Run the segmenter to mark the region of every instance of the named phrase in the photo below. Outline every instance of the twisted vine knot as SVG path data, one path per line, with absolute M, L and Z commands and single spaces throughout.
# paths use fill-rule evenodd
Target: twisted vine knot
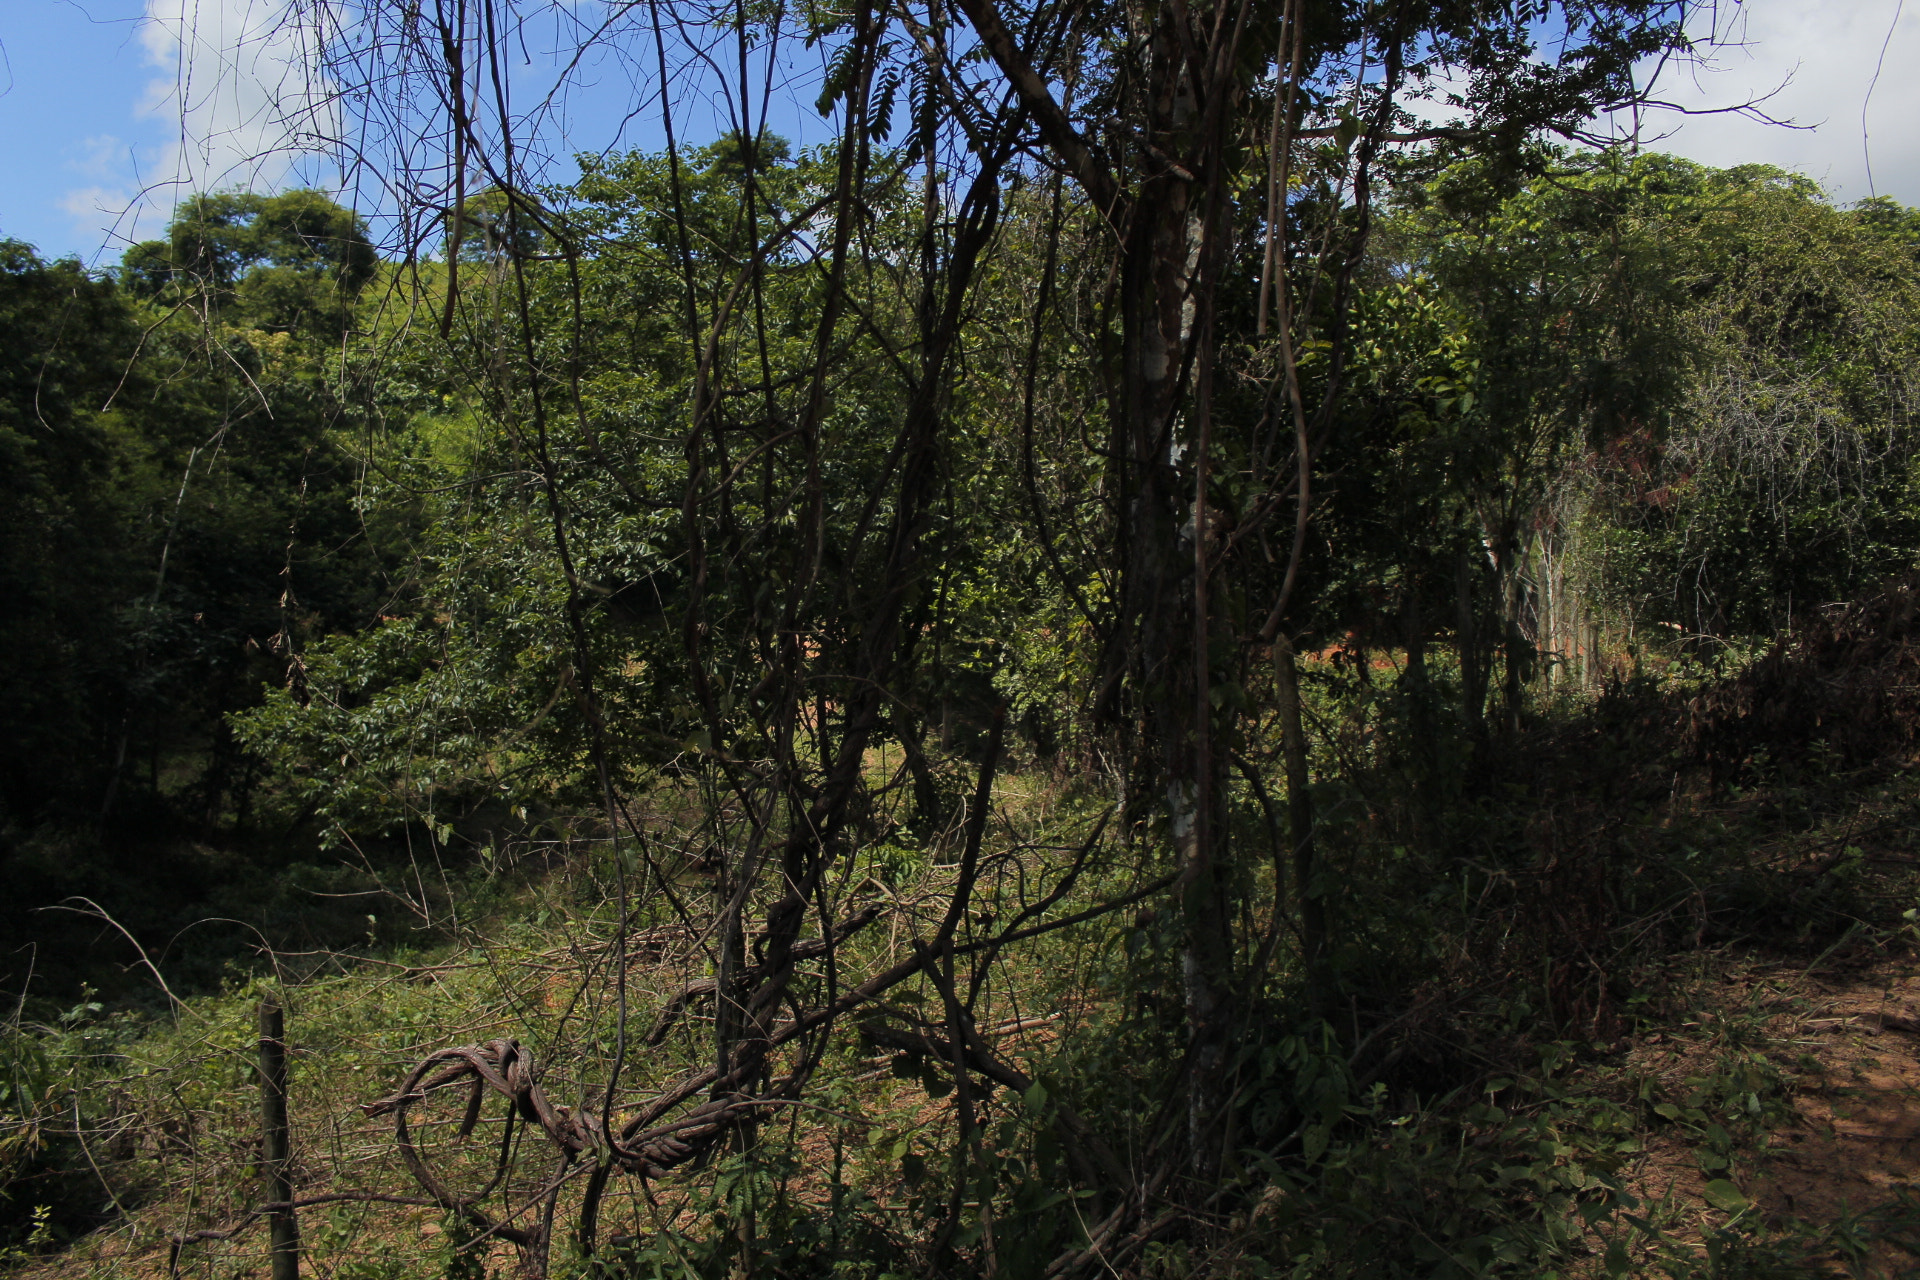
M 427 1166 L 409 1127 L 409 1110 L 433 1092 L 472 1079 L 469 1101 L 458 1133 L 470 1136 L 489 1090 L 508 1099 L 515 1117 L 542 1130 L 554 1146 L 573 1158 L 593 1153 L 626 1172 L 648 1177 L 660 1175 L 700 1154 L 740 1115 L 765 1103 L 760 1099 L 733 1093 L 715 1095 L 671 1122 L 639 1131 L 637 1124 L 610 1134 L 600 1114 L 551 1103 L 539 1083 L 536 1060 L 517 1040 L 501 1038 L 482 1044 L 442 1048 L 417 1063 L 398 1091 L 362 1108 L 368 1116 L 394 1115 L 399 1149 L 415 1178 L 436 1200 L 449 1209 L 468 1210 L 493 1187 L 477 1194 L 460 1195 L 445 1186 Z

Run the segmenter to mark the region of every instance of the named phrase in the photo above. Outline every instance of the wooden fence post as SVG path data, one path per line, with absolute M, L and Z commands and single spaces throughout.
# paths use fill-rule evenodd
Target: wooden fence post
M 263 1129 L 262 1165 L 270 1202 L 282 1206 L 269 1211 L 272 1280 L 299 1280 L 299 1240 L 290 1174 L 290 1144 L 287 1099 L 287 1068 L 283 1010 L 276 994 L 270 991 L 262 997 L 258 1014 L 258 1053 Z

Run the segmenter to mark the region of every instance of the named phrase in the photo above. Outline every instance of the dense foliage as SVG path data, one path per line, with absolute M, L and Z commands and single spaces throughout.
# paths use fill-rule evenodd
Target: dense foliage
M 174 222 L 176 250 L 136 245 L 119 277 L 91 278 L 73 262 L 43 263 L 28 247 L 9 243 L 1 281 L 12 335 L 4 412 L 9 453 L 5 567 L 14 600 L 0 669 L 8 734 L 0 839 L 19 892 L 8 899 L 6 937 L 63 940 L 40 969 L 59 985 L 103 980 L 113 968 L 81 963 L 67 930 L 30 914 L 75 893 L 111 903 L 151 936 L 172 932 L 219 902 L 222 880 L 273 871 L 286 862 L 254 807 L 263 763 L 237 747 L 227 716 L 261 701 L 265 688 L 298 686 L 298 652 L 312 637 L 368 627 L 388 599 L 390 570 L 404 562 L 409 509 L 361 501 L 372 387 L 342 352 L 349 305 L 376 265 L 354 216 L 317 192 L 296 192 L 269 200 L 221 195 L 188 203 Z M 188 231 L 217 212 L 227 246 L 206 279 L 181 264 L 209 254 Z M 289 248 L 287 229 L 248 239 L 255 222 L 304 216 L 311 239 Z M 324 233 L 349 247 L 310 249 Z
M 967 0 L 956 11 L 738 14 L 739 59 L 795 21 L 833 56 L 819 106 L 838 136 L 801 153 L 751 121 L 709 145 L 583 156 L 575 182 L 536 186 L 477 105 L 496 34 L 462 5 L 415 11 L 361 62 L 367 94 L 431 68 L 452 141 L 446 169 L 390 177 L 419 235 L 384 259 L 355 215 L 321 192 L 199 194 L 107 276 L 4 246 L 0 314 L 19 339 L 0 358 L 0 569 L 16 607 L 0 625 L 0 854 L 18 886 L 9 937 L 48 945 L 26 995 L 67 1010 L 13 1048 L 17 1242 L 85 1226 L 86 1124 L 53 1140 L 54 1059 L 85 1071 L 93 983 L 131 1001 L 185 924 L 217 916 L 169 971 L 183 989 L 374 961 L 420 976 L 418 949 L 443 946 L 483 1036 L 423 1027 L 378 1048 L 419 1062 L 373 1113 L 398 1116 L 401 1164 L 334 1161 L 353 1193 L 446 1212 L 449 1277 L 504 1241 L 524 1269 L 822 1274 L 904 1253 L 940 1270 L 1052 1276 L 1219 1268 L 1255 1274 L 1539 1274 L 1631 1208 L 1600 1137 L 1625 1121 L 1554 1084 L 1582 1043 L 1600 1053 L 1630 1017 L 1618 920 L 1667 919 L 1696 888 L 1680 834 L 1636 844 L 1569 779 L 1583 770 L 1652 827 L 1687 766 L 1672 688 L 1911 567 L 1920 542 L 1914 425 L 1920 340 L 1920 216 L 1884 199 L 1839 208 L 1803 178 L 1596 145 L 1585 122 L 1642 101 L 1641 59 L 1685 51 L 1684 4 L 1338 4 L 1162 12 L 1065 3 L 1018 18 Z M 1495 1143 L 1591 1142 L 1588 1176 L 1551 1149 L 1523 1168 L 1465 1155 L 1432 1198 L 1394 1183 L 1394 1161 L 1438 1168 L 1450 1130 L 1392 1121 L 1393 1098 L 1446 1095 L 1490 1071 L 1401 1030 L 1438 1008 L 1542 1047 L 1533 1110 L 1463 1120 Z M 878 1052 L 935 1117 L 868 1139 L 866 1182 L 844 1180 L 843 1121 Z M 461 1139 L 509 1098 L 488 1154 L 420 1155 L 406 1124 L 470 1080 Z M 600 1224 L 681 1179 L 704 1224 L 621 1238 Z M 1714 767 L 1714 786 L 1826 758 L 1815 734 Z M 67 899 L 66 921 L 145 950 L 136 984 L 34 910 Z M 1074 1028 L 1013 1059 L 1033 999 Z M 1378 1240 L 1369 1200 L 1384 1194 L 1425 1244 Z M 315 984 L 339 1047 L 357 999 Z M 1453 92 L 1459 119 L 1427 127 L 1407 105 Z M 222 1173 L 208 1203 L 241 1213 L 247 1189 Z M 211 1102 L 180 1124 L 231 1124 Z

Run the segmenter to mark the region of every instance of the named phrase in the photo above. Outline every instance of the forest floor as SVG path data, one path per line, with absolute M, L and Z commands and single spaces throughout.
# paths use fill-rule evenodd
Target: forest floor
M 1128 1273 L 1158 1279 L 1669 1276 L 1670 1280 L 1893 1280 L 1920 1275 L 1920 771 L 1897 753 L 1845 769 L 1831 763 L 1761 784 L 1686 787 L 1656 778 L 1624 814 L 1596 792 L 1591 745 L 1621 731 L 1602 722 L 1568 736 L 1508 816 L 1512 864 L 1484 884 L 1545 884 L 1457 918 L 1462 976 L 1375 990 L 1372 1017 L 1410 1047 L 1311 1154 L 1235 1188 L 1252 1208 L 1212 1226 L 1203 1250 L 1146 1254 Z M 391 1122 L 363 1112 L 423 1052 L 510 1034 L 540 1045 L 554 1097 L 585 1097 L 597 1070 L 591 989 L 611 950 L 586 913 L 609 900 L 586 858 L 502 893 L 484 936 L 463 946 L 344 965 L 289 988 L 300 1196 L 414 1194 L 394 1151 Z M 255 987 L 189 998 L 168 1021 L 103 1015 L 65 1032 L 66 1052 L 99 1065 L 85 1087 L 60 1093 L 87 1142 L 68 1154 L 71 1185 L 113 1197 L 104 1227 L 0 1256 L 0 1269 L 36 1279 L 263 1276 L 264 1231 L 243 1229 L 260 1197 L 251 1055 Z M 927 1214 L 926 1170 L 954 1133 L 955 1095 L 850 1034 L 837 1049 L 814 1129 L 795 1127 L 781 1191 L 824 1222 L 853 1196 L 874 1230 L 863 1259 L 809 1257 L 805 1241 L 770 1276 L 889 1276 L 888 1248 Z M 1107 925 L 1051 942 L 981 1028 L 1035 1078 L 1134 1014 L 1108 960 L 1118 935 Z M 432 1206 L 358 1203 L 305 1211 L 308 1272 L 325 1280 L 473 1280 L 516 1273 L 511 1251 L 461 1258 Z M 1581 944 L 1609 994 L 1583 1014 L 1552 1016 L 1554 978 L 1529 986 L 1525 967 L 1475 971 L 1474 937 L 1532 938 L 1529 964 L 1574 954 L 1552 931 L 1578 919 L 1554 867 L 1603 866 L 1617 882 L 1659 885 Z M 709 1170 L 707 1191 L 670 1181 L 630 1191 L 621 1230 L 671 1246 L 646 1265 L 691 1280 L 732 1275 L 721 1245 L 690 1259 L 724 1201 Z M 850 965 L 877 969 L 902 955 L 918 918 L 940 911 L 950 872 L 933 861 L 883 893 L 893 919 L 863 936 Z M 701 959 L 685 930 L 669 925 L 629 937 L 631 997 L 656 1009 L 695 975 Z M 1084 821 L 1039 772 L 1002 779 L 1023 826 Z M 682 1018 L 680 1051 L 637 1056 L 630 1089 L 657 1088 L 705 1044 Z M 1371 1264 L 1365 1251 L 1409 1223 L 1442 1242 Z M 1032 1117 L 1004 1093 L 974 1102 L 1010 1132 Z M 460 1126 L 457 1101 L 421 1122 L 444 1139 Z M 1425 1047 L 1443 1049 L 1426 1080 L 1405 1068 Z M 1422 1000 L 1453 1011 L 1420 1025 Z M 1563 821 L 1548 829 L 1532 818 L 1558 805 Z M 654 1275 L 640 1268 L 568 1275 Z
M 1920 1025 L 1920 972 L 1905 962 L 1826 980 L 1801 977 L 1802 995 L 1773 1031 L 1811 1059 L 1794 1094 L 1791 1120 L 1773 1129 L 1751 1193 L 1771 1216 L 1842 1223 L 1862 1213 L 1903 1202 L 1920 1180 Z M 1871 1267 L 1892 1274 L 1920 1269 L 1920 1238 L 1908 1232 L 1876 1231 L 1867 1247 Z
M 1833 940 L 1798 946 L 1731 940 L 1672 951 L 1643 984 L 1652 996 L 1617 1039 L 1588 1053 L 1558 1079 L 1566 1094 L 1606 1101 L 1631 1117 L 1629 1132 L 1607 1134 L 1609 1148 L 1631 1151 L 1614 1176 L 1639 1205 L 1640 1231 L 1620 1231 L 1627 1265 L 1607 1266 L 1600 1239 L 1575 1247 L 1559 1275 L 1892 1280 L 1920 1275 L 1920 957 L 1908 930 L 1863 924 Z M 116 1224 L 18 1268 L 34 1279 L 262 1276 L 263 1231 L 175 1248 L 168 1236 L 209 1218 L 201 1206 L 247 1199 L 245 1089 L 229 1126 L 240 1140 L 206 1155 L 228 1165 L 220 1187 L 186 1178 L 152 1192 Z M 356 1112 L 377 1087 L 373 1065 L 340 1067 L 347 1041 L 329 1041 L 336 1020 L 416 1024 L 421 992 L 460 1001 L 460 971 L 451 967 L 422 981 L 420 971 L 391 979 L 387 1004 L 363 991 L 335 991 L 348 1004 L 327 1012 L 310 996 L 307 1037 L 314 1066 L 306 1070 L 303 1196 L 352 1187 L 377 1165 L 398 1192 L 407 1190 L 379 1131 Z M 317 1263 L 308 1272 L 333 1280 L 452 1276 L 445 1229 L 430 1209 L 394 1207 L 345 1221 L 314 1211 L 307 1224 Z M 1887 816 L 1907 813 L 1915 789 L 1904 776 L 1850 813 L 1773 843 L 1767 854 L 1781 875 L 1831 874 L 1908 861 L 1910 827 Z M 940 1124 L 945 1109 L 887 1070 L 884 1054 L 852 1081 L 856 1107 L 892 1132 Z M 867 1166 L 879 1208 L 903 1213 L 906 1191 L 884 1160 Z M 1243 1265 L 1261 1246 L 1253 1240 L 1193 1274 L 1262 1274 Z M 1832 832 L 1858 830 L 1871 809 L 1882 838 L 1847 841 L 1845 859 L 1834 860 Z M 816 1134 L 805 1158 L 816 1180 L 832 1153 Z M 502 1248 L 483 1265 L 494 1275 L 514 1274 L 512 1253 Z M 1036 1053 L 1058 1036 L 1054 1022 L 1042 1019 L 1031 1047 Z M 215 1023 L 245 1016 L 244 1001 L 222 1011 L 203 1005 Z M 1295 1274 L 1359 1276 L 1412 1273 L 1333 1269 Z M 1517 1114 L 1537 1104 L 1510 1095 L 1502 1100 Z M 364 1037 L 352 1040 L 355 1053 L 379 1056 Z M 317 1082 L 323 1063 L 336 1067 L 324 1090 Z M 1528 1272 L 1495 1266 L 1483 1274 L 1517 1276 Z M 165 1148 L 165 1132 L 138 1140 Z
M 1699 1138 L 1672 1125 L 1649 1125 L 1644 1154 L 1628 1183 L 1643 1201 L 1671 1205 L 1677 1234 L 1701 1238 L 1724 1217 L 1705 1195 L 1709 1182 L 1729 1173 L 1781 1247 L 1791 1239 L 1806 1273 L 1889 1278 L 1920 1275 L 1920 1022 L 1920 962 L 1878 958 L 1810 973 L 1801 958 L 1753 957 L 1735 961 L 1691 992 L 1696 1017 L 1679 1026 L 1646 1029 L 1624 1055 L 1625 1070 L 1674 1095 L 1720 1070 L 1730 1041 L 1786 1067 L 1785 1096 L 1752 1142 L 1732 1147 L 1727 1169 L 1702 1169 Z
M 1852 910 L 1877 902 L 1841 931 L 1724 939 L 1670 951 L 1647 983 L 1647 1004 L 1626 1035 L 1588 1068 L 1591 1087 L 1627 1106 L 1637 1118 L 1638 1154 L 1619 1171 L 1623 1183 L 1681 1254 L 1642 1246 L 1632 1251 L 1648 1274 L 1687 1276 L 1842 1276 L 1891 1280 L 1920 1275 L 1920 930 L 1914 880 L 1920 831 L 1920 779 L 1909 766 L 1882 767 L 1827 795 L 1821 819 L 1802 813 L 1796 830 L 1754 838 L 1750 822 L 1776 799 L 1761 791 L 1718 813 L 1776 887 L 1775 912 L 1845 883 Z

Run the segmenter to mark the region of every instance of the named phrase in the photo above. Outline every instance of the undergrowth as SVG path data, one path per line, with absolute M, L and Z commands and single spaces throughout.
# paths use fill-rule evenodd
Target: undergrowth
M 1235 1030 L 1220 1190 L 1200 1197 L 1169 1183 L 1123 1273 L 1157 1277 L 1872 1276 L 1920 1238 L 1920 1204 L 1907 1191 L 1815 1221 L 1776 1211 L 1757 1194 L 1773 1136 L 1820 1065 L 1784 1031 L 1814 977 L 1910 954 L 1920 902 L 1912 840 L 1920 783 L 1898 759 L 1812 744 L 1787 758 L 1754 749 L 1701 757 L 1679 731 L 1731 697 L 1672 682 L 1622 682 L 1497 744 L 1418 705 L 1428 693 L 1355 662 L 1310 672 L 1323 746 L 1317 790 L 1333 933 L 1336 1004 L 1310 1013 L 1292 969 L 1247 993 Z M 149 1012 L 21 1000 L 0 1042 L 6 1265 L 30 1274 L 243 1276 L 262 1256 L 253 1009 L 269 985 L 288 1006 L 298 1190 L 304 1249 L 314 1273 L 346 1280 L 469 1280 L 513 1273 L 513 1252 L 420 1198 L 395 1150 L 390 1120 L 363 1111 L 430 1050 L 511 1037 L 535 1054 L 549 1098 L 588 1110 L 619 1060 L 623 1108 L 700 1060 L 712 1014 L 686 993 L 710 971 L 692 902 L 706 892 L 692 859 L 623 922 L 615 886 L 633 850 L 580 836 L 554 857 L 501 849 L 459 874 L 460 924 L 414 950 L 294 955 Z M 979 998 L 975 1025 L 1032 1083 L 965 1079 L 874 1023 L 847 1022 L 807 1095 L 672 1180 L 619 1179 L 588 1259 L 562 1233 L 553 1274 L 589 1277 L 882 1277 L 964 1273 L 1036 1278 L 1084 1243 L 1106 1206 L 1056 1138 L 1068 1106 L 1124 1161 L 1164 1122 L 1179 1056 L 1178 926 L 1147 902 L 1034 938 Z M 1000 778 L 970 932 L 1016 916 L 1106 811 L 1081 777 L 1033 762 Z M 880 913 L 836 961 L 854 974 L 896 961 L 946 908 L 952 846 L 892 821 L 843 868 L 851 898 Z M 493 1175 L 495 1149 L 535 1140 L 497 1113 L 461 1115 L 464 1099 L 433 1096 L 414 1119 L 450 1183 L 477 1194 Z M 1128 889 L 1137 856 L 1126 843 L 1049 912 L 1063 917 Z M 1266 876 L 1267 817 L 1249 802 L 1238 816 L 1243 875 Z M 508 1182 L 565 1178 L 563 1222 L 586 1169 L 539 1158 L 510 1163 Z M 886 1000 L 937 1019 L 943 996 L 923 975 Z

